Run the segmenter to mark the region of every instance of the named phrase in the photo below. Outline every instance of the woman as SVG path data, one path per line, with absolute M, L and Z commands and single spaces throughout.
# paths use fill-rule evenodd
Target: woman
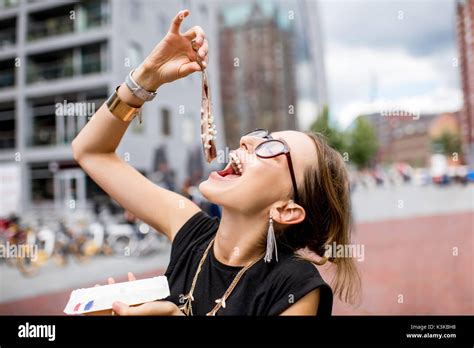
M 132 308 L 122 303 L 115 303 L 113 309 L 120 315 L 331 315 L 333 293 L 314 265 L 305 259 L 308 254 L 319 255 L 319 260 L 311 259 L 322 265 L 325 261 L 325 245 L 349 243 L 349 188 L 344 164 L 339 154 L 326 145 L 321 137 L 292 131 L 270 133 L 264 130 L 255 131 L 241 137 L 239 149 L 232 152 L 231 160 L 225 170 L 211 173 L 208 179 L 200 184 L 199 189 L 208 200 L 222 207 L 222 217 L 220 223 L 206 215 L 191 201 L 180 195 L 156 186 L 120 158 L 115 151 L 130 122 L 132 111 L 141 106 L 148 97 L 138 96 L 124 83 L 117 89 L 116 94 L 98 110 L 72 143 L 74 157 L 84 170 L 112 197 L 125 209 L 167 236 L 172 242 L 170 263 L 166 272 L 170 286 L 171 296 L 165 301 L 157 301 Z M 156 91 L 161 85 L 200 71 L 208 65 L 208 43 L 201 27 L 195 27 L 180 35 L 180 24 L 189 13 L 186 9 L 176 15 L 167 34 L 131 77 L 147 93 Z M 358 278 L 352 259 L 332 259 L 337 269 L 333 291 L 345 300 L 350 300 L 357 290 Z

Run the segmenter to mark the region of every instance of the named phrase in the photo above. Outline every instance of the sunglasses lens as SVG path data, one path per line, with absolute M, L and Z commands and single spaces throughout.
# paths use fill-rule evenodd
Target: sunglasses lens
M 247 134 L 249 136 L 263 138 L 266 136 L 267 136 L 267 131 L 263 130 L 256 130 L 254 131 L 253 131 Z
M 275 156 L 284 152 L 285 148 L 284 144 L 278 141 L 267 141 L 258 146 L 257 151 L 257 155 L 263 157 L 270 157 Z

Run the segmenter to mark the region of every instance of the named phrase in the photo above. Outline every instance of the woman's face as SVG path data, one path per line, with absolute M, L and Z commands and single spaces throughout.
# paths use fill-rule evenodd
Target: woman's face
M 214 203 L 230 209 L 240 211 L 245 214 L 255 214 L 267 209 L 274 203 L 280 200 L 286 200 L 294 198 L 290 195 L 293 186 L 286 156 L 282 155 L 272 158 L 266 159 L 256 156 L 254 148 L 267 139 L 249 136 L 243 136 L 240 141 L 240 147 L 235 152 L 242 165 L 242 175 L 225 175 L 223 171 L 211 173 L 208 179 L 200 184 L 199 188 L 204 197 Z M 272 138 L 284 140 L 288 145 L 298 186 L 302 184 L 305 168 L 315 163 L 317 154 L 313 142 L 306 134 L 295 131 L 282 131 L 271 133 Z

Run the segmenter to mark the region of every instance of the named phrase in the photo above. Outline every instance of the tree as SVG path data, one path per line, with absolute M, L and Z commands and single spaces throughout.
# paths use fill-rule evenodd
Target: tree
M 360 169 L 370 166 L 378 150 L 378 143 L 375 131 L 368 120 L 363 117 L 358 117 L 355 122 L 354 126 L 351 130 L 345 131 L 339 130 L 337 126 L 330 124 L 328 108 L 325 106 L 318 118 L 312 123 L 311 130 L 314 132 L 318 132 L 326 136 L 328 144 L 339 152 L 346 158 L 345 152 L 349 155 L 348 159 Z
M 351 162 L 352 162 L 360 169 L 369 167 L 377 152 L 378 148 L 378 143 L 375 131 L 369 121 L 364 117 L 359 116 L 355 121 L 355 125 L 350 133 L 349 157 Z
M 347 136 L 344 132 L 339 130 L 336 126 L 330 125 L 329 120 L 329 111 L 326 105 L 318 117 L 311 126 L 311 131 L 321 133 L 327 138 L 328 144 L 342 154 L 347 151 L 347 147 L 348 143 L 347 140 Z
M 449 130 L 445 129 L 439 136 L 432 141 L 433 149 L 439 149 L 440 152 L 449 157 L 456 153 L 460 155 L 462 154 L 462 147 L 461 143 L 462 143 L 460 135 Z

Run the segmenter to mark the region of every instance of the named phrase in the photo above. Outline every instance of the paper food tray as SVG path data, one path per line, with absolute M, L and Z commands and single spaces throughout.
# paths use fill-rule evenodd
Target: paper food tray
M 158 277 L 112 284 L 96 287 L 79 289 L 72 291 L 70 298 L 64 310 L 65 314 L 80 314 L 110 309 L 115 301 L 119 301 L 131 305 L 135 305 L 162 299 L 168 297 L 170 293 L 167 278 L 164 276 L 158 276 Z

